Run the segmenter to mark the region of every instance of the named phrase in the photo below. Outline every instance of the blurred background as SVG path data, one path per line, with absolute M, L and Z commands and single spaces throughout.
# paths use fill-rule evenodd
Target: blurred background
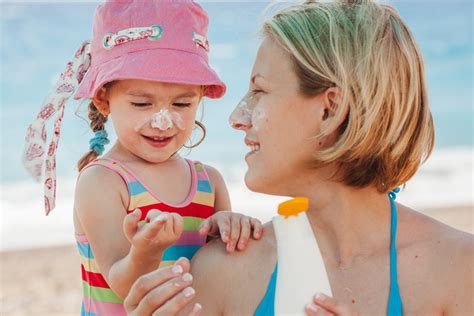
M 91 38 L 93 13 L 99 1 L 49 2 L 27 1 L 0 1 L 0 71 L 1 159 L 0 238 L 1 272 L 0 315 L 78 314 L 80 306 L 80 276 L 79 261 L 74 250 L 74 235 L 72 223 L 72 209 L 77 160 L 88 150 L 88 141 L 93 135 L 88 126 L 85 102 L 69 102 L 66 107 L 58 153 L 58 180 L 57 206 L 50 216 L 44 217 L 42 186 L 31 179 L 21 165 L 21 156 L 26 128 L 36 116 L 44 98 L 82 41 Z M 419 1 L 392 1 L 415 35 L 425 60 L 429 97 L 436 128 L 436 144 L 432 156 L 400 194 L 399 201 L 448 224 L 473 233 L 473 162 L 474 158 L 473 137 L 473 5 L 471 1 Z M 243 143 L 243 134 L 232 130 L 228 124 L 228 116 L 247 89 L 250 72 L 260 39 L 258 33 L 267 1 L 199 1 L 210 15 L 210 63 L 228 85 L 228 92 L 224 98 L 216 101 L 208 100 L 204 101 L 203 116 L 208 134 L 203 144 L 189 152 L 182 152 L 192 159 L 205 161 L 221 171 L 228 185 L 234 209 L 267 221 L 275 214 L 276 207 L 283 197 L 273 197 L 249 192 L 242 181 L 247 167 L 243 158 L 248 149 Z M 107 130 L 114 140 L 113 129 L 109 123 Z

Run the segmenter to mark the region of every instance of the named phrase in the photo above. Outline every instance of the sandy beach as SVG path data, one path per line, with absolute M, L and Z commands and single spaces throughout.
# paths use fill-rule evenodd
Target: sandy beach
M 81 288 L 79 262 L 75 247 L 71 245 L 66 246 L 2 252 L 0 262 L 1 276 L 0 315 L 79 315 L 80 311 Z M 472 233 L 474 232 L 473 213 L 473 207 L 465 206 L 464 207 L 431 209 L 422 212 L 458 229 Z

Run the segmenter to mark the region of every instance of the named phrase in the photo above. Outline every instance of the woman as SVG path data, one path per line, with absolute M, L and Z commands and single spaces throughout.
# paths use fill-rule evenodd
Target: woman
M 263 25 L 264 39 L 258 52 L 251 77 L 249 94 L 231 116 L 231 126 L 246 133 L 245 142 L 253 149 L 246 157 L 248 168 L 245 179 L 247 186 L 254 191 L 277 195 L 308 197 L 310 201 L 308 217 L 323 258 L 334 299 L 320 294 L 304 308 L 307 315 L 384 315 L 416 314 L 421 315 L 472 315 L 473 290 L 472 269 L 473 240 L 471 235 L 458 231 L 393 201 L 396 194 L 391 191 L 409 180 L 432 151 L 434 137 L 432 117 L 428 106 L 422 58 L 411 33 L 394 8 L 369 1 L 294 4 L 276 14 Z M 267 223 L 262 241 L 250 242 L 247 251 L 228 255 L 222 242 L 213 241 L 200 250 L 191 263 L 192 285 L 195 291 L 186 297 L 181 290 L 189 286 L 165 269 L 156 271 L 138 280 L 126 301 L 128 312 L 139 315 L 166 315 L 183 312 L 199 313 L 199 307 L 188 302 L 199 302 L 205 315 L 272 315 L 274 285 L 272 281 L 277 273 L 277 251 L 273 225 Z M 181 261 L 182 271 L 189 271 L 189 262 Z

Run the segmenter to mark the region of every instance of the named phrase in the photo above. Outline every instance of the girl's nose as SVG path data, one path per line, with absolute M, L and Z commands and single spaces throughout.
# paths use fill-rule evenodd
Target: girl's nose
M 232 113 L 229 118 L 229 122 L 232 128 L 239 130 L 246 130 L 252 128 L 252 110 L 249 105 L 250 101 L 248 97 L 244 97 L 238 104 Z

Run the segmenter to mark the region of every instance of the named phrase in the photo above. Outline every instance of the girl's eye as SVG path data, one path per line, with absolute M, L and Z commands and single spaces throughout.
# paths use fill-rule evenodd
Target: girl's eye
M 192 104 L 190 103 L 173 103 L 173 106 L 180 107 L 188 107 Z
M 151 103 L 136 103 L 132 102 L 131 104 L 136 107 L 145 107 L 151 105 Z

